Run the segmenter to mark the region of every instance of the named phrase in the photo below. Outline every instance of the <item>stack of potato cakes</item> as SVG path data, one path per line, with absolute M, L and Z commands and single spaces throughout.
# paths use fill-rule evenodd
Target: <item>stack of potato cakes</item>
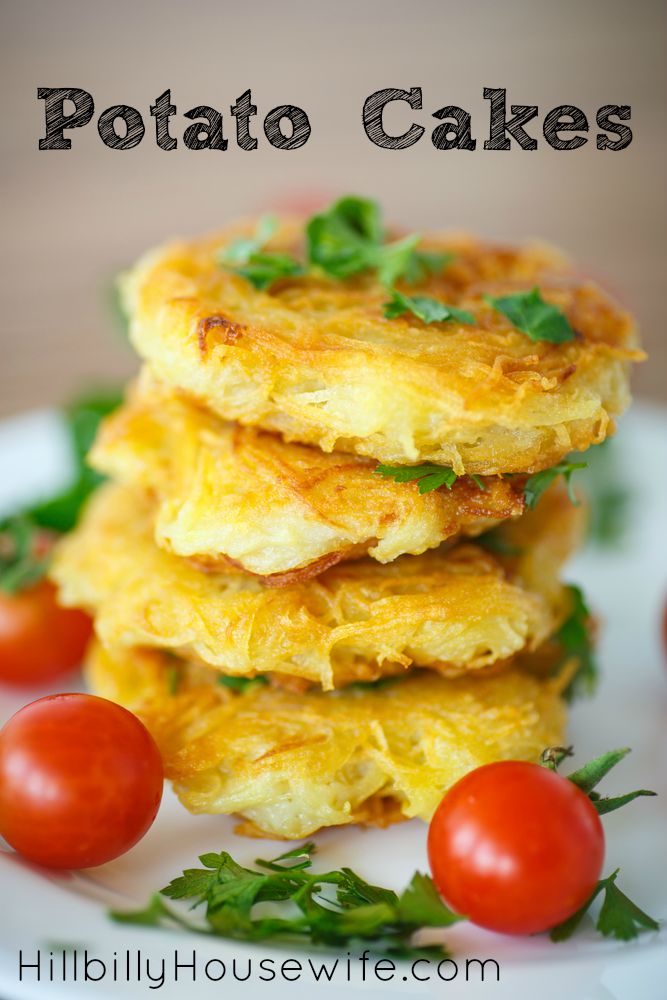
M 560 582 L 561 566 L 580 541 L 584 515 L 558 479 L 567 453 L 602 441 L 629 400 L 627 364 L 639 358 L 632 320 L 594 285 L 576 279 L 564 258 L 546 247 L 498 248 L 464 237 L 420 239 L 420 274 L 395 274 L 391 289 L 372 266 L 341 274 L 309 266 L 303 222 L 283 220 L 264 238 L 252 273 L 232 262 L 252 258 L 256 227 L 242 223 L 210 238 L 169 245 L 142 258 L 124 284 L 132 341 L 146 364 L 121 409 L 104 424 L 90 461 L 111 479 L 94 496 L 77 530 L 61 543 L 52 569 L 64 603 L 90 609 L 98 637 L 87 668 L 92 689 L 137 711 L 156 738 L 176 792 L 190 811 L 239 814 L 245 833 L 297 839 L 325 826 L 362 822 L 382 824 L 413 816 L 429 819 L 448 785 L 479 764 L 503 758 L 537 759 L 543 747 L 564 741 L 564 694 L 581 665 L 563 630 L 577 610 L 572 590 Z M 571 331 L 559 341 L 530 336 L 522 316 L 499 303 L 525 304 L 529 294 Z M 257 279 L 258 270 L 282 261 L 271 280 Z

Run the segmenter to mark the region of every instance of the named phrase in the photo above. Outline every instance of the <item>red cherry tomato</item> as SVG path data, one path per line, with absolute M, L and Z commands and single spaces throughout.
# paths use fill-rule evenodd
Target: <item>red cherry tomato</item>
M 435 885 L 449 906 L 482 927 L 503 933 L 526 934 L 541 932 L 559 924 L 583 905 L 597 884 L 604 858 L 604 835 L 599 816 L 587 796 L 570 781 L 539 765 L 509 760 L 482 766 L 465 776 L 447 792 L 434 815 L 428 833 L 428 855 Z
M 0 593 L 0 682 L 21 686 L 44 684 L 71 673 L 80 664 L 92 631 L 91 617 L 79 610 L 62 608 L 57 604 L 55 586 L 49 580 L 42 580 L 33 586 L 12 594 Z
M 0 731 L 0 832 L 15 849 L 34 862 L 53 868 L 81 868 L 102 864 L 126 852 L 145 834 L 155 819 L 162 796 L 163 772 L 160 755 L 154 740 L 139 719 L 115 703 L 86 694 L 62 694 L 39 699 L 17 712 Z

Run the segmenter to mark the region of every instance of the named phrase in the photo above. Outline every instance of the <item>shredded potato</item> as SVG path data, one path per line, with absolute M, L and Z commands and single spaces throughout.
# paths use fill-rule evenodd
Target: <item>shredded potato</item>
M 568 451 L 602 441 L 613 429 L 613 418 L 629 405 L 628 362 L 642 359 L 632 319 L 594 284 L 577 278 L 559 253 L 540 245 L 512 248 L 490 246 L 469 237 L 425 237 L 423 248 L 454 253 L 453 263 L 421 283 L 416 291 L 475 314 L 475 327 L 454 321 L 426 325 L 410 314 L 387 320 L 382 311 L 389 294 L 371 274 L 341 282 L 315 275 L 280 280 L 266 293 L 219 264 L 219 252 L 235 238 L 252 233 L 253 223 L 235 225 L 215 236 L 168 245 L 143 257 L 124 282 L 132 343 L 157 375 L 188 392 L 224 418 L 278 432 L 287 439 L 372 457 L 386 463 L 412 463 L 428 460 L 453 467 L 455 472 L 488 475 L 505 472 L 534 472 L 560 461 Z M 545 299 L 565 312 L 577 336 L 567 343 L 534 342 L 489 305 L 485 298 L 529 289 L 537 285 Z M 268 245 L 269 250 L 301 252 L 302 225 L 285 220 Z

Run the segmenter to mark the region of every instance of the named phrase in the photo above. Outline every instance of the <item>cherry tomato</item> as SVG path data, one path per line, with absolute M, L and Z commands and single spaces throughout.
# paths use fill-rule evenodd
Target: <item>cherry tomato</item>
M 56 599 L 56 589 L 50 581 L 43 579 L 33 586 L 12 594 L 0 593 L 0 682 L 23 686 L 44 684 L 66 675 L 79 666 L 92 631 L 91 618 L 78 609 L 66 609 L 59 606 Z
M 126 852 L 146 833 L 156 816 L 162 796 L 163 782 L 162 762 L 155 742 L 139 719 L 115 703 L 86 694 L 60 694 L 40 699 L 17 711 L 0 732 L 0 832 L 13 847 L 30 860 L 52 868 L 81 868 L 102 864 Z
M 428 836 L 428 855 L 435 885 L 447 903 L 455 910 L 486 929 L 513 934 L 528 934 L 544 931 L 560 923 L 581 907 L 591 894 L 600 875 L 604 857 L 604 835 L 599 816 L 587 796 L 569 780 L 536 764 L 509 760 L 482 766 L 465 776 L 447 792 L 432 818 Z

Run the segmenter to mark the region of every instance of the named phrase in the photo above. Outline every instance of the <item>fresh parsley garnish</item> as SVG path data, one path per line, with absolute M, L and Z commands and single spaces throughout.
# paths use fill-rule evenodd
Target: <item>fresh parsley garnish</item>
M 28 515 L 17 515 L 0 523 L 0 590 L 12 594 L 39 581 L 46 571 L 48 564 L 46 552 L 39 552 L 40 531 L 33 520 Z
M 578 503 L 572 489 L 571 477 L 575 470 L 586 468 L 586 462 L 572 462 L 564 460 L 549 468 L 543 470 L 529 477 L 524 488 L 524 495 L 527 507 L 532 510 L 537 504 L 538 500 L 559 475 L 563 476 L 566 483 L 569 498 L 574 504 Z
M 495 555 L 510 557 L 514 557 L 521 556 L 525 552 L 523 548 L 514 544 L 507 540 L 501 526 L 485 532 L 475 538 L 476 545 Z
M 588 449 L 586 453 L 587 469 L 582 479 L 590 510 L 589 533 L 592 542 L 601 547 L 614 547 L 623 542 L 631 522 L 630 513 L 634 498 L 631 481 L 626 467 L 616 451 L 616 442 L 608 437 L 605 441 Z
M 581 589 L 575 585 L 568 585 L 571 607 L 569 615 L 555 634 L 554 638 L 560 644 L 563 654 L 557 670 L 566 662 L 574 658 L 577 662 L 577 668 L 563 693 L 566 700 L 570 701 L 581 695 L 589 696 L 595 692 L 599 674 L 590 627 L 592 617 Z
M 451 468 L 431 463 L 425 463 L 415 466 L 393 466 L 380 464 L 374 469 L 374 473 L 393 480 L 398 483 L 404 483 L 418 481 L 419 494 L 423 494 L 444 487 L 450 489 L 458 477 Z
M 379 205 L 373 200 L 349 195 L 337 201 L 326 211 L 311 218 L 306 227 L 309 262 L 334 278 L 344 279 L 368 270 L 375 270 L 381 283 L 389 287 L 402 277 L 413 283 L 420 280 L 430 272 L 441 271 L 452 258 L 452 254 L 416 250 L 420 235 L 413 234 L 391 243 L 386 243 Z
M 71 483 L 60 493 L 0 521 L 0 589 L 12 593 L 30 586 L 39 581 L 48 568 L 49 556 L 46 532 L 62 533 L 70 530 L 76 522 L 82 505 L 103 478 L 86 463 L 86 455 L 93 442 L 101 420 L 119 405 L 122 397 L 116 390 L 107 390 L 75 401 L 62 412 L 73 458 L 74 472 Z
M 400 276 L 409 284 L 416 284 L 423 281 L 431 274 L 436 274 L 441 272 L 456 258 L 453 252 L 425 250 L 414 250 Z
M 80 509 L 87 498 L 102 481 L 104 477 L 89 466 L 86 460 L 86 456 L 94 441 L 101 421 L 122 403 L 122 394 L 120 390 L 108 388 L 76 400 L 63 411 L 75 463 L 75 470 L 72 484 L 58 495 L 32 507 L 27 513 L 40 526 L 60 533 L 70 531 L 76 523 Z
M 263 290 L 268 288 L 279 279 L 300 275 L 304 273 L 304 268 L 293 258 L 286 254 L 278 253 L 257 252 L 251 256 L 247 265 L 238 268 L 238 273 L 249 281 L 257 290 Z
M 122 923 L 166 928 L 181 927 L 199 933 L 243 940 L 261 941 L 271 938 L 343 948 L 367 945 L 376 953 L 402 957 L 441 957 L 448 954 L 442 945 L 420 947 L 412 940 L 416 931 L 426 927 L 447 927 L 465 918 L 446 907 L 429 876 L 416 872 L 402 894 L 371 884 L 347 867 L 318 874 L 311 871 L 315 845 L 309 842 L 269 861 L 256 859 L 255 868 L 242 867 L 226 851 L 201 855 L 202 868 L 187 869 L 151 899 L 145 908 L 128 912 L 111 911 L 111 918 Z M 605 895 L 596 926 L 602 934 L 626 940 L 647 929 L 658 929 L 658 924 L 615 886 L 618 870 L 600 881 L 584 907 L 550 932 L 553 941 L 563 940 L 573 935 L 591 904 L 603 890 Z M 640 795 L 654 794 L 643 790 L 610 799 L 601 798 L 593 789 L 628 752 L 626 748 L 605 753 L 568 776 L 589 797 L 601 814 L 618 808 Z M 565 758 L 572 755 L 572 747 L 550 747 L 542 755 L 542 765 L 555 771 Z M 192 901 L 191 909 L 204 906 L 203 920 L 195 922 L 165 903 L 164 899 Z M 271 914 L 256 910 L 260 903 L 273 903 Z
M 375 271 L 381 283 L 390 288 L 399 278 L 414 284 L 443 269 L 454 258 L 452 253 L 416 249 L 421 236 L 413 234 L 392 242 L 387 242 L 379 205 L 373 200 L 349 195 L 338 200 L 329 209 L 312 217 L 306 225 L 307 253 L 307 266 L 317 268 L 340 281 L 366 271 Z M 265 246 L 278 227 L 278 220 L 270 215 L 261 217 L 253 236 L 237 239 L 220 253 L 218 258 L 221 265 L 232 268 L 259 289 L 265 289 L 278 279 L 305 274 L 307 269 L 288 254 L 266 252 Z
M 379 464 L 373 471 L 398 483 L 419 482 L 419 492 L 423 494 L 444 486 L 450 489 L 458 477 L 451 468 L 434 463 L 426 462 L 416 466 Z M 570 499 L 574 504 L 578 502 L 572 491 L 571 478 L 574 471 L 586 467 L 586 463 L 575 463 L 563 461 L 554 466 L 530 476 L 526 482 L 524 489 L 525 505 L 530 509 L 534 509 L 540 497 L 559 475 L 563 476 L 566 482 Z M 477 485 L 480 490 L 486 489 L 483 479 L 476 475 L 469 476 Z
M 430 877 L 416 872 L 407 888 L 399 895 L 391 890 L 372 885 L 348 868 L 320 873 L 311 873 L 315 844 L 307 843 L 270 861 L 256 860 L 254 869 L 241 866 L 226 852 L 204 854 L 199 858 L 204 868 L 188 869 L 152 898 L 147 908 L 131 913 L 111 912 L 113 919 L 125 923 L 170 927 L 177 924 L 199 932 L 230 938 L 258 941 L 276 937 L 293 941 L 349 948 L 362 943 L 370 945 L 375 952 L 400 957 L 443 957 L 447 953 L 441 946 L 419 947 L 412 943 L 412 935 L 423 927 L 445 927 L 463 919 L 449 910 L 439 897 Z M 196 925 L 165 904 L 162 897 L 174 900 L 190 900 L 193 907 L 205 906 L 204 923 Z M 267 901 L 275 904 L 271 915 L 258 914 L 255 907 Z
M 391 319 L 410 312 L 427 324 L 434 322 L 443 322 L 451 320 L 470 325 L 476 325 L 475 316 L 471 313 L 443 303 L 435 299 L 424 296 L 407 296 L 395 289 L 391 289 L 391 299 L 383 305 L 384 316 Z
M 264 247 L 278 227 L 278 221 L 273 215 L 266 215 L 260 219 L 252 237 L 238 239 L 222 251 L 219 258 L 222 264 L 233 267 L 238 273 L 252 283 L 257 290 L 264 290 L 280 278 L 289 277 L 305 273 L 303 266 L 288 254 L 264 251 Z
M 575 334 L 565 314 L 558 308 L 544 301 L 538 288 L 534 287 L 531 291 L 518 293 L 499 297 L 484 296 L 485 300 L 497 311 L 501 313 L 519 330 L 535 341 L 546 341 L 559 344 L 574 339 Z
M 576 931 L 591 905 L 603 891 L 603 903 L 596 922 L 596 929 L 606 936 L 612 936 L 622 940 L 634 939 L 642 931 L 659 929 L 658 922 L 644 912 L 617 887 L 616 879 L 620 869 L 616 869 L 611 875 L 600 880 L 586 903 L 569 918 L 551 930 L 550 936 L 553 941 L 567 940 Z M 654 796 L 654 792 L 642 789 L 614 797 L 602 797 L 594 790 L 600 781 L 630 752 L 629 748 L 620 748 L 600 755 L 566 777 L 587 795 L 600 815 L 604 815 L 617 809 L 642 796 Z M 564 759 L 572 755 L 572 747 L 553 747 L 543 751 L 542 764 L 555 772 Z
M 641 932 L 648 930 L 659 930 L 659 923 L 642 910 L 619 889 L 616 882 L 620 869 L 616 869 L 612 874 L 600 880 L 590 897 L 582 907 L 566 920 L 551 930 L 550 935 L 552 941 L 559 942 L 570 938 L 578 928 L 583 918 L 599 895 L 604 891 L 604 899 L 595 926 L 602 935 L 623 940 L 635 939 Z
M 271 214 L 266 214 L 259 219 L 253 235 L 249 237 L 242 237 L 235 240 L 221 252 L 221 258 L 224 263 L 240 265 L 247 264 L 252 255 L 262 250 L 278 228 L 279 223 L 277 217 Z
M 265 675 L 260 674 L 253 677 L 236 676 L 220 674 L 216 680 L 219 684 L 237 692 L 242 693 L 258 686 L 267 685 L 269 682 Z

